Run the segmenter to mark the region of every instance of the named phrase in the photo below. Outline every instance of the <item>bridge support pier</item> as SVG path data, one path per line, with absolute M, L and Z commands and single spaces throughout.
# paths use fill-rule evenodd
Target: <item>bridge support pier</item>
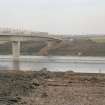
M 12 47 L 13 59 L 13 69 L 16 70 L 20 70 L 19 62 L 20 50 L 20 41 L 13 41 L 12 43 Z

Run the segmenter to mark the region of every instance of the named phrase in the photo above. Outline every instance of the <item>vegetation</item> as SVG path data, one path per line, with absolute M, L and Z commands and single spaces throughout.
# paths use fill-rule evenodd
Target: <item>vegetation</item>
M 105 37 L 99 37 L 101 38 L 95 37 L 97 38 L 91 38 L 91 40 L 97 43 L 105 43 Z
M 84 38 L 80 39 L 74 39 L 73 41 L 67 40 L 62 42 L 59 46 L 60 47 L 54 48 L 52 48 L 48 50 L 46 50 L 48 54 L 49 55 L 53 55 L 58 56 L 56 55 L 65 56 L 69 55 L 72 56 L 105 56 L 105 37 L 101 37 L 99 38 L 90 38 L 92 39 L 87 38 L 83 39 Z M 40 41 L 42 42 L 34 42 L 30 41 L 28 42 L 23 42 L 21 45 L 21 54 L 24 55 L 40 55 L 40 51 L 44 48 L 46 48 L 45 45 L 46 47 L 46 42 L 42 41 L 44 42 Z M 6 42 L 8 43 L 0 44 L 0 54 L 3 55 L 12 54 L 12 46 L 10 42 Z M 43 51 L 42 54 L 43 55 L 44 55 Z

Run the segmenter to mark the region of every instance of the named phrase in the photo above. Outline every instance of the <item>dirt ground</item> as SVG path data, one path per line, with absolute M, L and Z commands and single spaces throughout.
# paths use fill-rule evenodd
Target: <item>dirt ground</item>
M 58 72 L 40 71 L 36 72 L 36 71 L 31 72 L 15 71 L 0 71 L 0 105 L 105 105 L 105 74 L 89 74 L 83 73 L 65 72 Z

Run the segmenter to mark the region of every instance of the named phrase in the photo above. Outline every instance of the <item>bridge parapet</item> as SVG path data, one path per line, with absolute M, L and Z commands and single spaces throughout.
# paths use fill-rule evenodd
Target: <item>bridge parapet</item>
M 13 29 L 7 28 L 0 28 L 0 37 L 5 36 L 10 37 L 14 37 L 14 36 L 18 37 L 22 36 L 20 37 L 34 37 L 45 38 L 53 40 L 55 39 L 56 40 L 62 40 L 62 37 L 58 35 L 54 35 L 50 34 L 47 32 L 36 32 L 24 30 Z

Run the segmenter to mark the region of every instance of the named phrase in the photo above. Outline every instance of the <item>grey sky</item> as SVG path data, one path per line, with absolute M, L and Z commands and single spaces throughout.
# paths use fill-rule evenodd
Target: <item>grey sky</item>
M 73 34 L 89 34 L 94 33 L 98 34 L 105 33 L 105 0 L 0 0 L 0 27 L 6 27 L 15 28 L 32 30 L 37 31 L 45 31 L 51 33 Z

